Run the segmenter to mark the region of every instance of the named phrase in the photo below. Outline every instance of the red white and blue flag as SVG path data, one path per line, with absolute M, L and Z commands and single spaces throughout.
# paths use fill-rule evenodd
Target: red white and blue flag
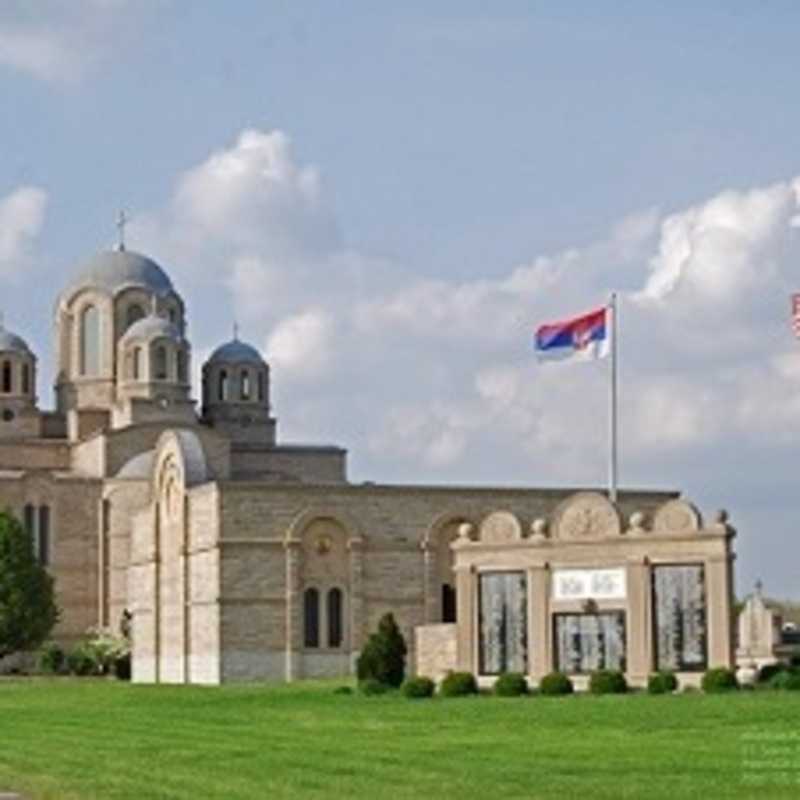
M 539 361 L 572 359 L 581 360 L 603 358 L 609 354 L 610 326 L 610 308 L 602 307 L 580 316 L 568 320 L 544 324 L 536 330 L 534 338 L 534 347 Z

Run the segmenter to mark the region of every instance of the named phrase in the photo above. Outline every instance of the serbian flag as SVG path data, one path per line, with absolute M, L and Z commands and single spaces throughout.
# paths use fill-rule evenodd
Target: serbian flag
M 609 354 L 610 322 L 609 307 L 603 307 L 580 316 L 568 320 L 544 324 L 536 330 L 534 338 L 534 347 L 539 361 L 572 359 L 581 360 L 603 358 Z

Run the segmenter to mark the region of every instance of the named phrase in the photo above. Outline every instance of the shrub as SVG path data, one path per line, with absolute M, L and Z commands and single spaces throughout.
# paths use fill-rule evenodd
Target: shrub
M 405 671 L 406 644 L 392 614 L 388 612 L 379 622 L 378 631 L 370 636 L 357 661 L 357 675 L 359 682 L 374 680 L 391 687 L 399 687 L 403 682 Z
M 627 692 L 628 686 L 624 674 L 618 670 L 598 670 L 591 673 L 589 684 L 589 691 L 593 694 L 622 694 Z
M 70 673 L 77 676 L 84 676 L 96 674 L 100 673 L 100 667 L 91 651 L 90 651 L 83 642 L 70 651 L 67 657 L 67 664 Z
M 381 695 L 387 693 L 391 688 L 389 685 L 373 678 L 369 678 L 359 683 L 359 689 L 364 695 L 371 696 Z
M 554 671 L 544 676 L 539 683 L 539 693 L 546 696 L 556 696 L 572 694 L 574 691 L 574 687 L 569 677 L 562 672 Z
M 662 670 L 649 676 L 647 688 L 648 693 L 653 694 L 662 694 L 671 693 L 677 690 L 678 686 L 678 681 L 675 673 L 669 670 Z
M 528 685 L 525 677 L 522 673 L 514 672 L 500 674 L 494 685 L 494 694 L 503 697 L 514 697 L 527 694 L 528 690 Z
M 338 695 L 353 695 L 353 688 L 349 686 L 338 686 L 333 690 L 333 694 Z
M 702 679 L 702 688 L 705 693 L 715 693 L 735 690 L 738 688 L 738 684 L 735 673 L 732 669 L 724 668 L 711 668 L 706 671 Z
M 773 675 L 769 682 L 770 687 L 775 689 L 796 691 L 800 691 L 800 670 L 794 669 L 784 669 Z
M 61 672 L 65 664 L 65 654 L 62 648 L 56 643 L 51 642 L 44 645 L 40 651 L 38 661 L 40 670 L 45 673 L 54 674 Z
M 442 681 L 440 688 L 440 694 L 444 697 L 454 697 L 478 694 L 478 687 L 476 679 L 470 672 L 449 672 Z
M 410 699 L 429 698 L 433 696 L 435 689 L 435 682 L 429 678 L 422 676 L 407 679 L 402 685 L 401 689 L 402 693 L 405 697 Z
M 128 652 L 117 656 L 114 660 L 113 665 L 114 674 L 117 679 L 127 681 L 131 680 L 131 654 Z
M 780 663 L 763 665 L 758 671 L 757 682 L 761 684 L 771 684 L 773 678 L 780 673 L 787 670 L 787 665 Z

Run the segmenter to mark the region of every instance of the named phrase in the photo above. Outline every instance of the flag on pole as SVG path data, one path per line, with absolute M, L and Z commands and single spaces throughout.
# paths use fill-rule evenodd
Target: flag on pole
M 791 299 L 792 305 L 792 324 L 795 335 L 800 339 L 800 294 L 794 294 Z
M 537 328 L 534 338 L 534 349 L 540 361 L 573 359 L 578 360 L 587 360 L 603 358 L 609 354 L 610 327 L 609 308 L 605 306 L 577 317 L 563 321 L 544 324 Z M 800 302 L 797 310 L 800 311 Z

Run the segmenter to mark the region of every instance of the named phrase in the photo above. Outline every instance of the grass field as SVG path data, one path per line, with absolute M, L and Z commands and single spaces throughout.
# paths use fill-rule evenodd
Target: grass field
M 518 798 L 649 798 L 704 798 L 800 798 L 800 693 L 754 692 L 720 695 L 529 698 L 502 699 L 490 697 L 410 701 L 396 695 L 375 697 L 335 695 L 331 683 L 213 688 L 137 686 L 87 679 L 0 680 L 0 791 L 14 789 L 34 798 L 176 798 L 235 800 L 239 798 L 477 798 L 499 800 Z

